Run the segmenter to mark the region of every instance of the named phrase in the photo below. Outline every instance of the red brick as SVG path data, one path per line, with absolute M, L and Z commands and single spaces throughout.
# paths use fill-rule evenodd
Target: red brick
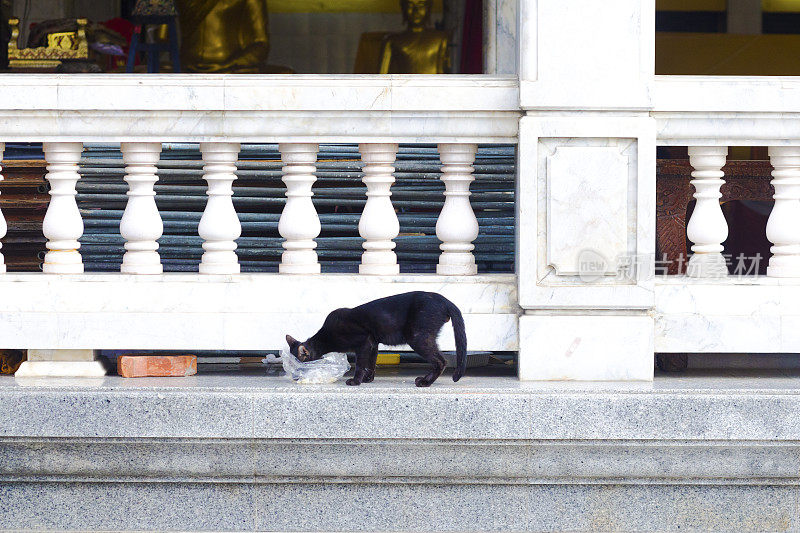
M 197 358 L 193 355 L 126 355 L 117 357 L 117 370 L 119 375 L 123 377 L 182 377 L 197 374 Z

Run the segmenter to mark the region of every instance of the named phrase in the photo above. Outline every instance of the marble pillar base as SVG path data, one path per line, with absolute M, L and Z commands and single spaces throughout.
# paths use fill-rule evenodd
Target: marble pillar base
M 23 362 L 15 374 L 15 377 L 101 377 L 106 375 L 105 369 L 101 363 L 95 360 L 95 350 L 28 350 L 28 360 Z
M 654 375 L 653 318 L 641 315 L 523 315 L 520 319 L 519 379 L 526 380 L 651 381 Z
M 707 278 L 716 278 L 725 277 L 729 274 L 725 258 L 719 253 L 694 253 L 688 261 L 686 273 L 688 277 Z

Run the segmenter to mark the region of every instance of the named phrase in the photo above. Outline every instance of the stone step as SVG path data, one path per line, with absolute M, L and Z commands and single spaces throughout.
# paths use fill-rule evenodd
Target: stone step
M 797 487 L 800 476 L 800 383 L 792 374 L 756 379 L 749 374 L 715 378 L 659 376 L 654 383 L 520 383 L 512 376 L 469 375 L 455 385 L 446 374 L 428 390 L 412 386 L 418 370 L 383 370 L 373 384 L 352 388 L 343 385 L 303 386 L 260 371 L 167 378 L 80 380 L 0 380 L 0 525 L 13 529 L 352 531 L 697 530 L 773 531 L 798 530 Z

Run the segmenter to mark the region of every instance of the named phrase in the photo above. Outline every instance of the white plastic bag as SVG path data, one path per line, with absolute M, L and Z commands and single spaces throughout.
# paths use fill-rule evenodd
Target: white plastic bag
M 296 382 L 303 384 L 315 384 L 332 383 L 345 374 L 351 368 L 345 353 L 341 353 L 333 352 L 326 354 L 320 359 L 308 362 L 301 362 L 289 352 L 285 349 L 281 351 L 281 362 L 286 375 Z

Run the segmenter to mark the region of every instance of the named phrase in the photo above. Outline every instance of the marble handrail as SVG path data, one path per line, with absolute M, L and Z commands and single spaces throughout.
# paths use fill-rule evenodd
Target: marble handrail
M 0 138 L 5 142 L 274 142 L 338 143 L 516 143 L 519 129 L 519 81 L 512 77 L 443 75 L 439 76 L 278 75 L 252 76 L 220 75 L 79 75 L 4 74 L 0 102 Z
M 655 118 L 657 126 L 657 144 L 665 146 L 767 146 L 800 145 L 800 78 L 776 76 L 761 77 L 731 76 L 656 76 L 653 86 L 651 116 Z

